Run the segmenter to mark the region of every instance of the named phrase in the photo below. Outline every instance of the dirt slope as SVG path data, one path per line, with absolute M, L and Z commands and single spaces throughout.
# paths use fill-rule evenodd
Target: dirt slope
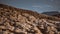
M 60 18 L 46 15 L 37 13 L 38 12 L 34 12 L 30 10 L 26 10 L 13 7 L 7 5 L 1 4 L 0 5 L 0 34 L 60 34 Z

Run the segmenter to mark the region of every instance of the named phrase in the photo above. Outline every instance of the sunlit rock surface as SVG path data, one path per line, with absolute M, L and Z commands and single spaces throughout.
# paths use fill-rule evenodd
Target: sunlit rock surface
M 20 9 L 9 6 L 1 4 L 0 5 L 0 34 L 60 34 L 60 18 L 51 16 L 49 16 L 37 13 L 38 12 L 32 12 L 34 11 Z

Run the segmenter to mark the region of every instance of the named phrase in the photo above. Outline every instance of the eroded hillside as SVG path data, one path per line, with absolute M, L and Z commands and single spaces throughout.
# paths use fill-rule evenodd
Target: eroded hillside
M 0 5 L 0 34 L 60 34 L 60 18 L 46 15 L 40 14 L 39 13 L 28 10 L 20 9 L 9 6 L 1 4 Z

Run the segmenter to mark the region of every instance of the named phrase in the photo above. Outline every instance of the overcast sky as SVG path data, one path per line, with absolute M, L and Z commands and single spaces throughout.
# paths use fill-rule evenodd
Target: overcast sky
M 36 11 L 42 13 L 40 12 L 49 11 L 60 11 L 60 0 L 0 0 L 0 4 L 5 4 L 13 6 L 19 8 L 30 10 Z

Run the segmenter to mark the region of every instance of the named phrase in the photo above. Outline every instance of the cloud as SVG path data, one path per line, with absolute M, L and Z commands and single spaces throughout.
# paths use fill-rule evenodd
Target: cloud
M 33 8 L 53 8 L 53 6 L 49 5 L 32 5 Z
M 51 5 L 32 5 L 32 8 L 35 10 L 40 10 L 44 11 L 49 10 L 56 10 L 56 8 L 55 8 Z
M 31 6 L 34 8 L 44 8 L 42 6 L 36 5 Z

